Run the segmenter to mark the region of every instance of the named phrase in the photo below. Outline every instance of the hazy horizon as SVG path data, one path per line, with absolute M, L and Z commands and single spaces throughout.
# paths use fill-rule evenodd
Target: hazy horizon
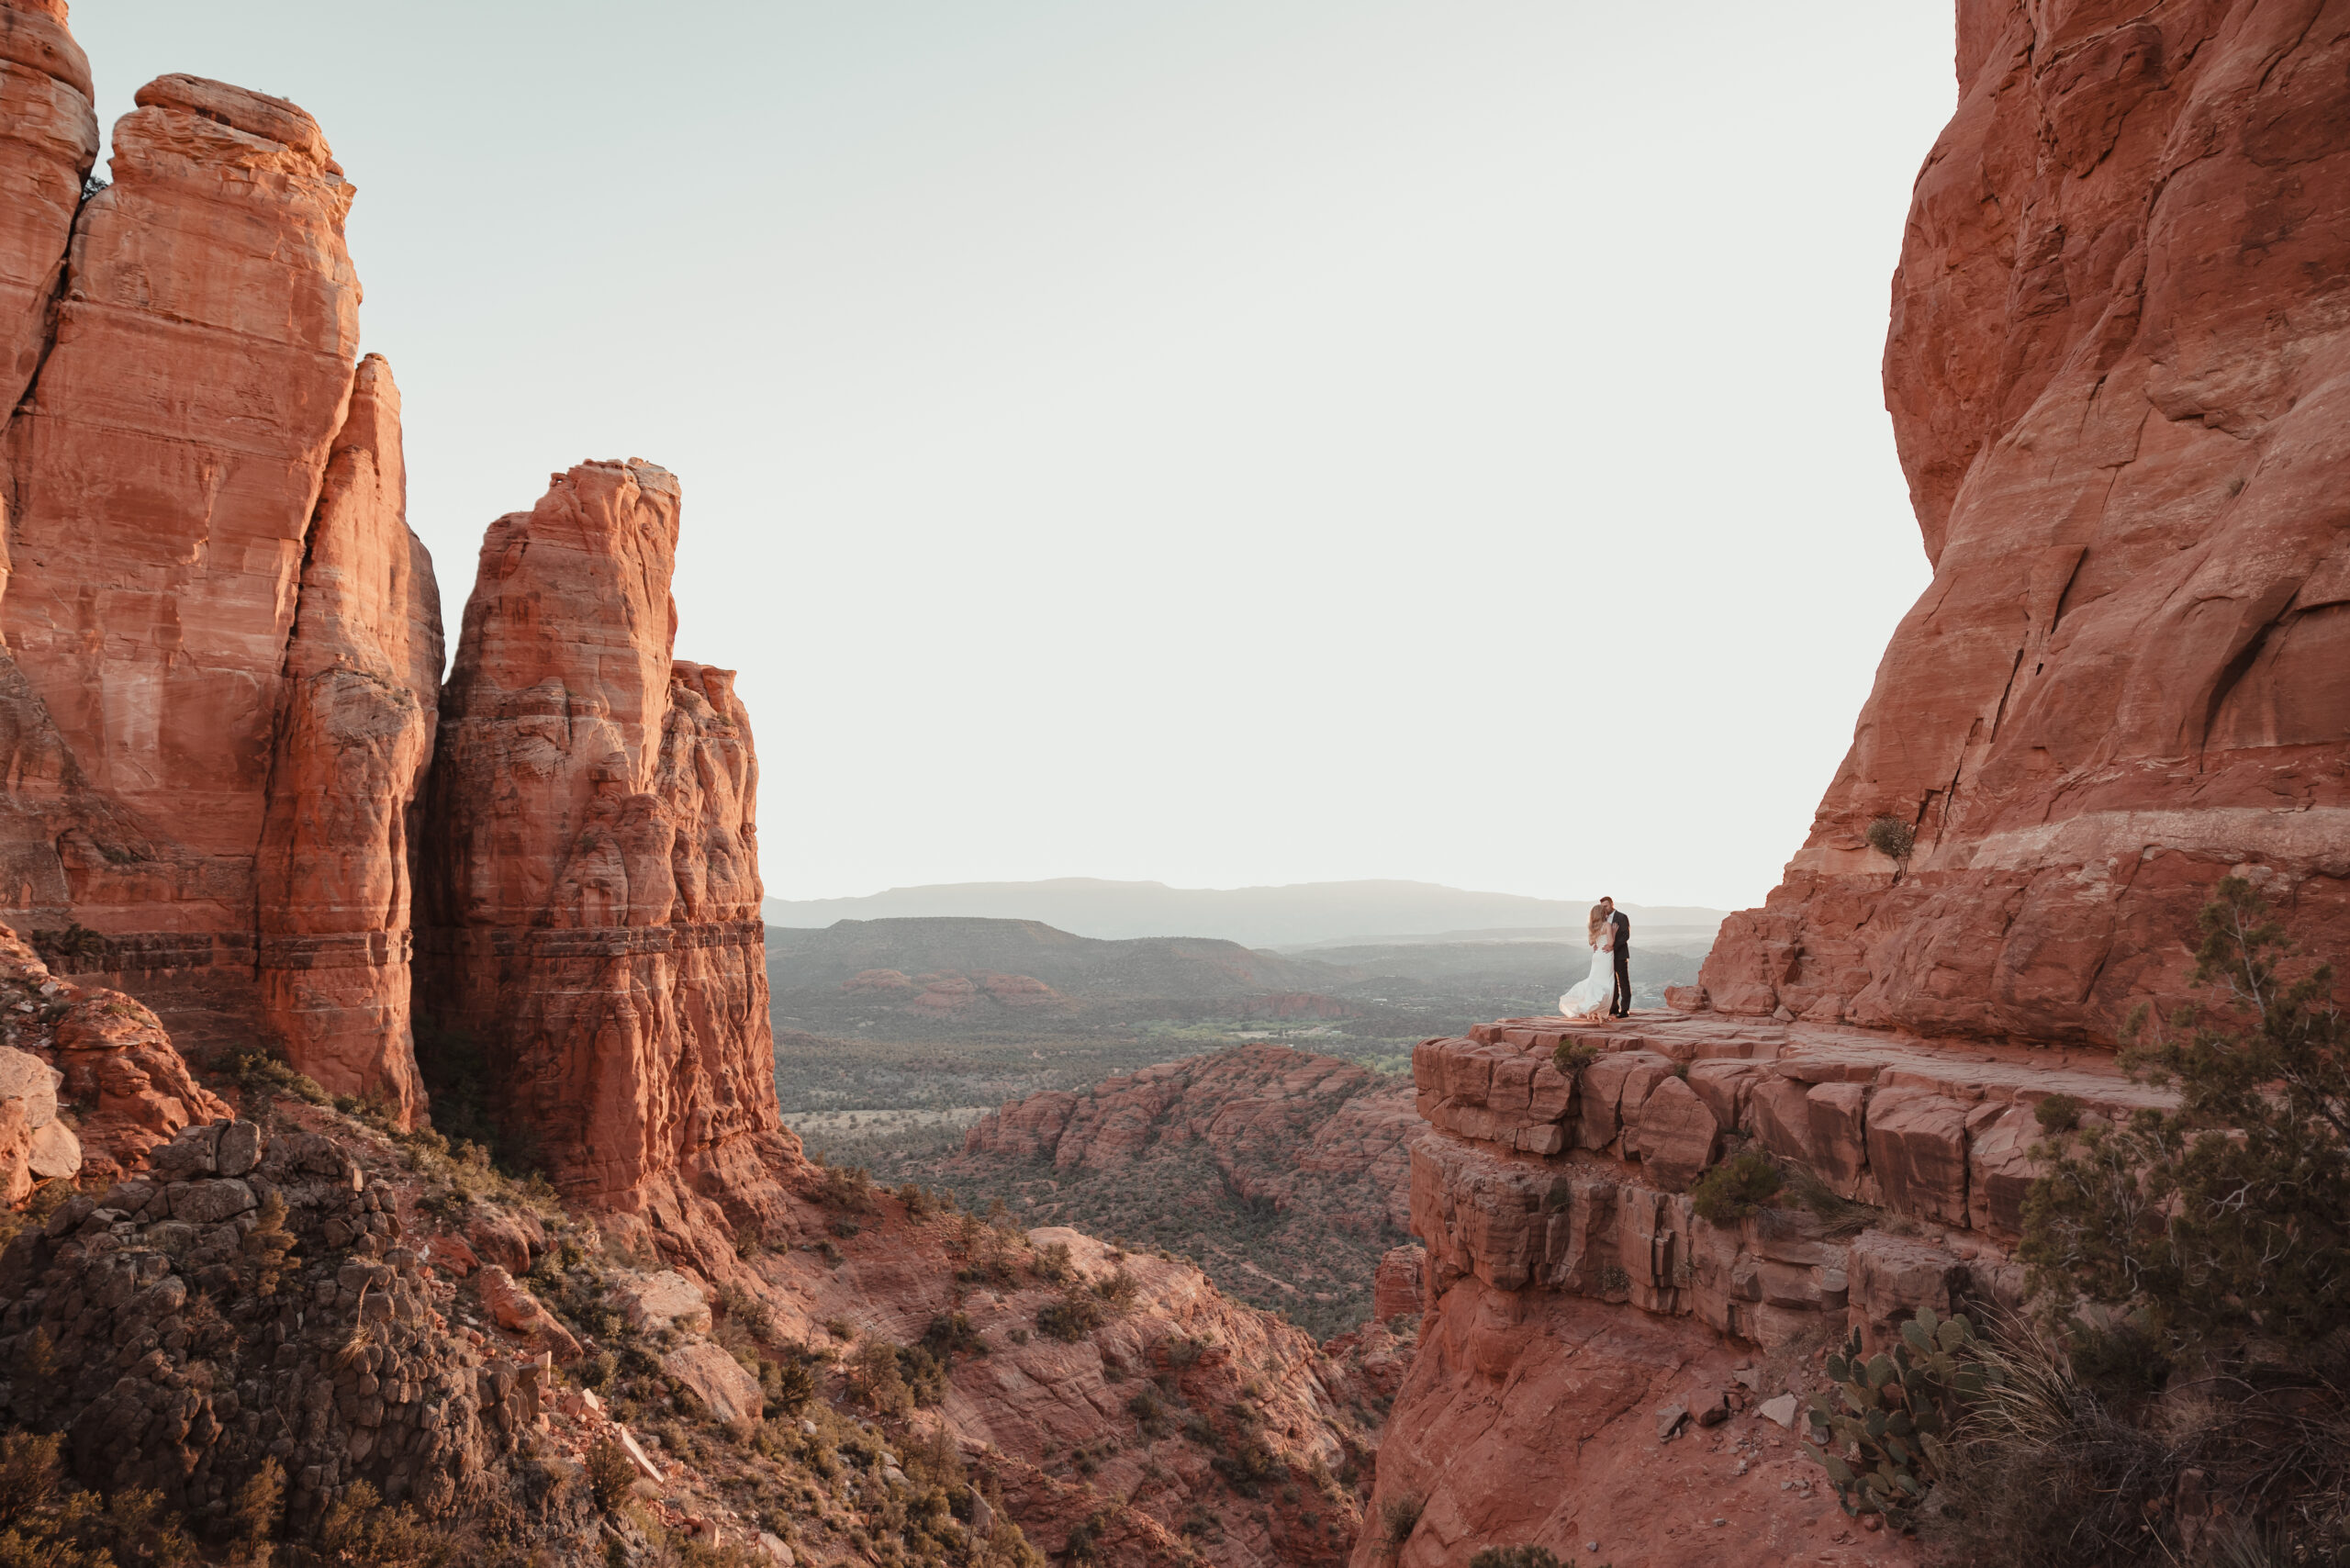
M 1218 887 L 1373 879 L 1738 909 L 1761 901 L 1841 759 L 1886 637 L 1928 579 L 1876 378 L 1910 181 L 1954 100 L 1947 10 L 1846 3 L 1779 13 L 1716 2 L 1664 12 L 1517 0 L 1446 9 L 1375 0 L 1168 4 L 686 4 L 652 16 L 602 1 L 409 6 L 399 17 L 269 1 L 81 0 L 73 12 L 108 127 L 151 76 L 185 70 L 288 97 L 316 114 L 357 190 L 348 240 L 364 286 L 364 349 L 386 353 L 405 395 L 411 522 L 433 551 L 453 635 L 483 528 L 579 460 L 643 455 L 683 481 L 679 656 L 737 668 L 761 745 L 763 869 L 778 897 L 1076 875 Z

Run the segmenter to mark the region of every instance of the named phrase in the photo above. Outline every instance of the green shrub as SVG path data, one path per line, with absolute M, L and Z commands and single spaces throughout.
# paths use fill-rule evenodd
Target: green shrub
M 2177 1088 L 2177 1111 L 2139 1110 L 2121 1127 L 2098 1123 L 2039 1147 L 2048 1169 L 2027 1196 L 2021 1259 L 2029 1265 L 2034 1294 L 2062 1303 L 2080 1293 L 2095 1302 L 2145 1311 L 2150 1327 L 2175 1350 L 2205 1345 L 2220 1350 L 2257 1341 L 2277 1350 L 2316 1344 L 2350 1331 L 2350 1024 L 2333 997 L 2331 967 L 2293 964 L 2297 979 L 2284 973 L 2297 949 L 2249 881 L 2228 877 L 2198 917 L 2202 935 L 2193 984 L 2225 992 L 2228 1018 L 2217 1022 L 2205 1008 L 2185 1008 L 2147 1045 L 2144 1010 L 2131 1021 L 2124 1065 L 2147 1082 Z
M 2076 1129 L 2080 1125 L 2081 1103 L 2073 1095 L 2058 1092 L 2047 1095 L 2033 1107 L 2034 1117 L 2044 1134 L 2053 1136 Z
M 1885 815 L 1873 819 L 1863 835 L 1870 846 L 1897 863 L 1903 863 L 1909 859 L 1914 850 L 1916 836 L 1915 824 L 1894 816 Z
M 943 1363 L 957 1352 L 974 1355 L 988 1355 L 989 1347 L 966 1313 L 956 1312 L 933 1317 L 921 1342 L 923 1348 Z
M 343 1488 L 328 1506 L 318 1530 L 318 1555 L 338 1568 L 436 1568 L 455 1559 L 459 1544 L 450 1534 L 425 1523 L 408 1505 L 386 1505 L 372 1484 L 361 1479 Z
M 790 1416 L 799 1414 L 815 1395 L 817 1391 L 814 1374 L 805 1363 L 797 1360 L 764 1362 L 761 1369 L 761 1378 L 767 1415 Z
M 1762 1150 L 1751 1147 L 1741 1149 L 1705 1172 L 1692 1188 L 1693 1206 L 1698 1215 L 1715 1225 L 1728 1226 L 1750 1217 L 1764 1207 L 1779 1193 L 1785 1181 L 1775 1162 Z
M 587 1455 L 586 1465 L 591 1494 L 598 1507 L 609 1514 L 617 1513 L 629 1496 L 637 1473 L 633 1462 L 617 1439 L 608 1438 L 590 1448 Z
M 1109 1320 L 1111 1313 L 1105 1300 L 1089 1290 L 1071 1283 L 1058 1297 L 1041 1307 L 1035 1317 L 1037 1330 L 1058 1339 L 1072 1343 L 1085 1338 L 1091 1331 Z
M 1554 1068 L 1563 1076 L 1573 1080 L 1602 1054 L 1595 1044 L 1582 1038 L 1568 1038 L 1561 1041 L 1554 1049 L 1551 1058 Z
M 1382 1538 L 1389 1547 L 1400 1549 L 1413 1533 L 1425 1508 L 1427 1499 L 1418 1494 L 1406 1492 L 1391 1498 L 1383 1505 L 1381 1515 Z

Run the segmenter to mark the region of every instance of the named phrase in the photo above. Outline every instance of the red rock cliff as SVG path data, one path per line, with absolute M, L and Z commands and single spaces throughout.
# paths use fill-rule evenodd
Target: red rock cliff
M 644 1221 L 656 1241 L 712 1271 L 731 1262 L 730 1224 L 761 1229 L 782 1219 L 776 1173 L 795 1148 L 777 1113 L 754 820 L 756 768 L 746 716 L 726 671 L 671 660 L 677 618 L 669 590 L 678 532 L 679 487 L 665 469 L 633 461 L 585 464 L 557 476 L 534 510 L 501 517 L 488 531 L 442 707 L 421 881 L 429 928 L 420 1008 L 436 1025 L 469 1037 L 487 1053 L 501 1122 L 533 1137 L 565 1196 Z
M 2212 882 L 2232 868 L 2253 877 L 2320 946 L 2350 941 L 2350 31 L 2322 0 L 2211 0 L 2157 7 L 1962 0 L 1959 108 L 1919 174 L 1895 288 L 1884 372 L 1888 403 L 1934 580 L 1898 628 L 1809 837 L 1765 907 L 1729 921 L 1703 974 L 1715 1008 L 1933 1031 L 2107 1041 L 2138 999 L 2177 999 L 2188 958 L 2178 939 Z M 1863 838 L 1880 816 L 1915 826 L 1915 855 L 1899 869 Z
M 0 84 L 9 105 L 0 172 L 12 198 L 0 227 L 0 330 L 6 333 L 9 573 L 0 608 L 8 656 L 0 671 L 0 741 L 9 762 L 0 804 L 0 899 L 27 930 L 95 932 L 51 953 L 61 964 L 132 983 L 191 1044 L 282 1042 L 294 1062 L 332 1090 L 380 1093 L 405 1117 L 420 1108 L 407 1022 L 405 816 L 429 751 L 441 645 L 430 564 L 403 519 L 397 395 L 380 360 L 354 372 L 359 289 L 341 236 L 352 192 L 311 117 L 285 101 L 185 75 L 151 82 L 115 129 L 112 186 L 81 199 L 95 140 L 84 66 L 57 6 L 0 6 Z

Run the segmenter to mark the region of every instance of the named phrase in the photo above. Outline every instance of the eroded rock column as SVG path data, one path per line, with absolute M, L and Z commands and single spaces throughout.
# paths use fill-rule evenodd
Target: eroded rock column
M 776 1109 L 754 820 L 756 767 L 746 716 L 726 672 L 671 659 L 677 621 L 669 589 L 678 535 L 679 487 L 665 469 L 636 460 L 584 464 L 558 476 L 533 510 L 502 517 L 488 531 L 442 703 L 421 880 L 425 907 L 420 1013 L 485 1055 L 500 1125 L 534 1149 L 565 1195 L 635 1219 L 666 1249 L 716 1270 L 731 1260 L 731 1226 L 765 1227 L 783 1213 L 772 1171 L 792 1148 Z
M 347 416 L 326 474 L 300 580 L 297 618 L 285 657 L 284 704 L 258 859 L 259 979 L 263 1011 L 296 1063 L 330 1092 L 378 1095 L 405 1121 L 423 1107 L 410 1035 L 411 841 L 435 731 L 443 642 L 431 557 L 407 526 L 398 393 L 386 363 L 373 354 L 360 363 Z

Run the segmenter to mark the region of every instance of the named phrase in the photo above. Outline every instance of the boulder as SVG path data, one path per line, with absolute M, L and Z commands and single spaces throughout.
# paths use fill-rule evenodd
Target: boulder
M 2022 1226 L 2022 1205 L 2041 1169 L 2029 1153 L 2045 1137 L 2029 1105 L 2001 1107 L 1976 1127 L 1968 1148 L 1968 1222 L 1974 1228 L 2009 1241 L 2020 1238 Z
M 615 1286 L 611 1294 L 625 1321 L 643 1333 L 674 1328 L 691 1333 L 707 1334 L 713 1323 L 708 1302 L 699 1287 L 674 1271 L 663 1271 L 626 1281 Z
M 695 1340 L 663 1357 L 664 1370 L 688 1386 L 721 1424 L 730 1427 L 761 1417 L 764 1401 L 760 1380 L 721 1348 L 706 1340 Z
M 1948 1097 L 1919 1090 L 1889 1088 L 1877 1091 L 1866 1107 L 1866 1141 L 1870 1166 L 1884 1204 L 1897 1213 L 1964 1227 L 1968 1218 L 1968 1142 L 1965 1124 L 1970 1108 Z
M 1859 1082 L 1816 1083 L 1806 1094 L 1808 1126 L 1809 1162 L 1825 1182 L 1841 1197 L 1859 1198 L 1868 1154 L 1864 1135 L 1868 1091 Z
M 1670 1192 L 1684 1192 L 1712 1162 L 1719 1146 L 1721 1126 L 1714 1113 L 1684 1079 L 1668 1075 L 1662 1078 L 1644 1100 L 1635 1139 L 1642 1164 L 1650 1178 Z

